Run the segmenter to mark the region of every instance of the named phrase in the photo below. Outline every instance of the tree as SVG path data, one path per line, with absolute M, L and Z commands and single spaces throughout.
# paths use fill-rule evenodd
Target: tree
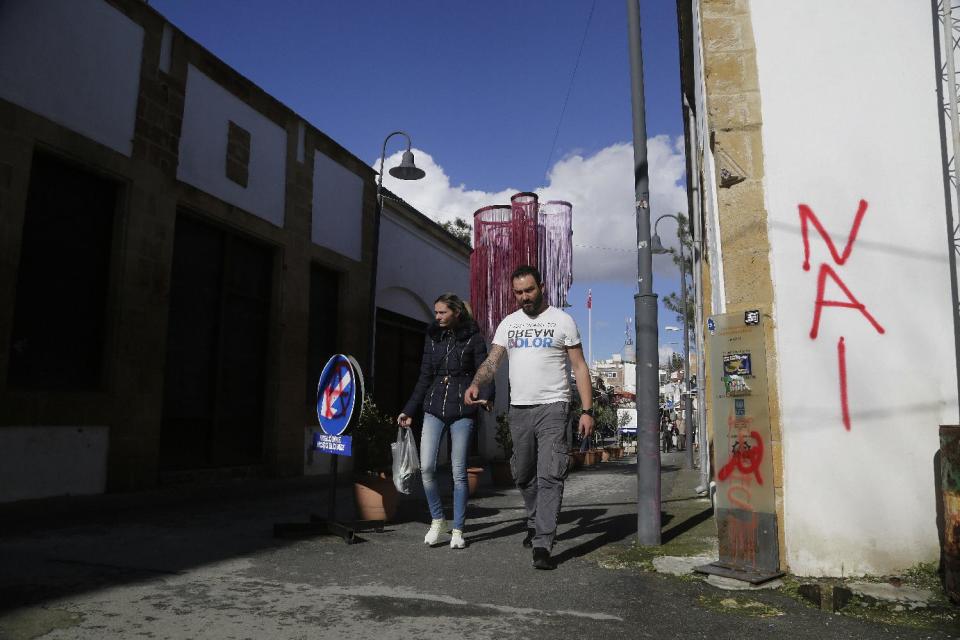
M 451 235 L 468 246 L 472 246 L 473 230 L 471 224 L 466 220 L 460 217 L 456 217 L 453 221 L 444 221 L 439 224 Z
M 684 362 L 683 355 L 676 352 L 672 352 L 665 366 L 668 372 L 671 373 L 675 371 L 679 371 L 684 369 Z
M 673 261 L 678 270 L 683 274 L 687 286 L 686 322 L 691 332 L 695 327 L 695 304 L 692 278 L 693 260 L 693 243 L 688 233 L 683 233 L 679 239 L 683 243 L 684 255 L 682 260 L 679 251 L 673 249 L 669 249 Z M 663 297 L 662 301 L 665 308 L 675 313 L 677 322 L 684 322 L 684 303 L 678 290 Z M 679 227 L 684 230 L 688 229 L 688 222 L 685 214 L 678 212 Z
M 684 306 L 679 294 L 675 292 L 663 296 L 662 300 L 664 307 L 676 314 L 675 318 L 677 322 L 683 322 Z M 694 331 L 695 325 L 695 301 L 689 287 L 688 286 L 686 311 L 687 315 L 687 323 L 690 331 Z

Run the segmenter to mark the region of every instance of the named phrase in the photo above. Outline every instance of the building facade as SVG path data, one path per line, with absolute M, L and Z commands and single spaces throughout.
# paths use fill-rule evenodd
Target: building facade
M 628 394 L 635 395 L 636 385 L 636 362 L 626 360 L 619 354 L 612 354 L 611 358 L 594 362 L 592 370 L 594 377 L 602 379 L 606 388 L 618 394 Z
M 692 229 L 699 251 L 704 323 L 697 330 L 703 338 L 709 316 L 760 309 L 763 317 L 771 439 L 762 452 L 772 456 L 780 566 L 801 575 L 888 574 L 938 557 L 936 460 L 939 424 L 957 424 L 958 410 L 954 239 L 956 201 L 949 177 L 950 140 L 942 79 L 945 56 L 955 55 L 948 38 L 946 48 L 936 3 L 867 1 L 782 3 L 775 0 L 684 0 L 679 2 Z M 721 382 L 707 379 L 706 408 L 711 413 Z
M 287 476 L 303 474 L 304 433 L 315 421 L 315 385 L 321 366 L 332 353 L 345 352 L 369 362 L 371 268 L 376 194 L 375 173 L 369 166 L 168 23 L 146 3 L 135 0 L 11 0 L 0 7 L 0 502 L 72 493 L 134 490 L 221 474 Z M 407 283 L 401 273 L 377 294 L 388 321 L 426 323 L 433 289 L 468 291 L 467 250 L 407 205 L 386 210 L 381 236 L 407 235 L 382 249 L 424 243 L 449 263 L 443 278 Z M 404 372 L 384 366 L 384 387 Z M 404 287 L 413 291 L 402 304 L 390 291 Z

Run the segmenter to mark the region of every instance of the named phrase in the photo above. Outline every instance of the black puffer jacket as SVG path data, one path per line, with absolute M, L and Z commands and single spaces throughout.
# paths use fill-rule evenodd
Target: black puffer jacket
M 464 393 L 470 385 L 479 365 L 487 358 L 487 345 L 474 321 L 470 320 L 452 330 L 442 328 L 433 321 L 427 329 L 419 378 L 410 398 L 402 410 L 405 415 L 414 416 L 421 403 L 424 411 L 444 420 L 473 416 L 476 412 L 476 406 L 468 406 L 463 403 Z M 480 398 L 492 401 L 494 386 L 490 384 L 481 389 Z

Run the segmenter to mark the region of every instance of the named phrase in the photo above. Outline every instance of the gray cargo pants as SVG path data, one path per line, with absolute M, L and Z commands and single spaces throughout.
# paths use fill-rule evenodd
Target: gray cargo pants
M 527 514 L 527 527 L 535 530 L 536 534 L 532 542 L 533 547 L 552 548 L 561 507 L 564 484 L 569 465 L 569 456 L 566 438 L 569 405 L 566 401 L 539 405 L 511 405 L 509 411 L 509 421 L 513 445 L 511 468 L 513 478 L 523 497 Z

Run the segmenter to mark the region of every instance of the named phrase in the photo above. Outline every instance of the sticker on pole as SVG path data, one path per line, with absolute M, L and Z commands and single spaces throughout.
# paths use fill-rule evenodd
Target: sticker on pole
M 338 354 L 331 357 L 322 370 L 318 385 L 317 398 L 317 415 L 320 426 L 324 433 L 331 436 L 340 436 L 349 428 L 357 403 L 358 391 L 362 383 L 348 356 Z

